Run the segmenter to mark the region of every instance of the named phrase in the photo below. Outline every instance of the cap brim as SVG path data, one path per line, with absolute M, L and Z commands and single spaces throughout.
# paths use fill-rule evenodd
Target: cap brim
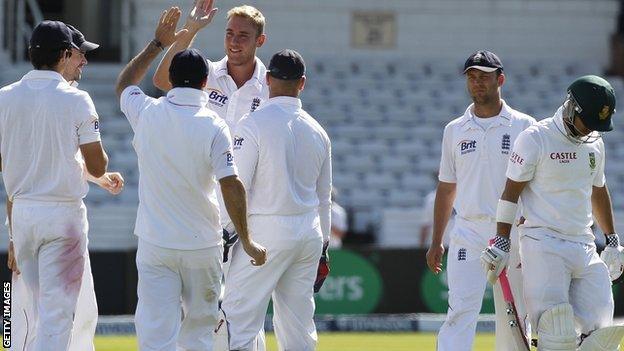
M 482 66 L 474 65 L 475 66 L 470 66 L 466 68 L 465 67 L 464 73 L 465 73 L 470 69 L 476 69 L 485 72 L 490 73 L 498 70 L 500 68 Z
M 80 50 L 85 52 L 97 49 L 100 45 L 98 44 L 87 41 L 86 41 L 82 43 L 79 48 Z

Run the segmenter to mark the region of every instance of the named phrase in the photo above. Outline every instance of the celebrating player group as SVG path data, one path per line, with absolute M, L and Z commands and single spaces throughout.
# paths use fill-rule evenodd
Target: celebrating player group
M 213 0 L 195 0 L 179 29 L 182 12 L 177 6 L 164 11 L 158 20 L 153 39 L 120 71 L 115 88 L 121 110 L 131 126 L 139 170 L 139 201 L 135 229 L 137 237 L 138 304 L 134 318 L 140 351 L 203 350 L 265 351 L 263 323 L 270 298 L 273 302 L 275 332 L 280 350 L 312 351 L 317 343 L 314 296 L 329 272 L 327 250 L 330 232 L 332 167 L 331 145 L 326 131 L 303 109 L 299 95 L 305 87 L 305 61 L 297 51 L 287 49 L 273 54 L 267 68 L 255 53 L 267 40 L 264 15 L 247 4 L 229 9 L 224 36 L 225 57 L 215 62 L 190 47 L 198 34 L 209 26 L 218 12 Z M 539 350 L 616 351 L 624 333 L 624 326 L 613 325 L 614 302 L 610 286 L 624 271 L 624 253 L 614 226 L 610 197 L 605 178 L 605 149 L 601 134 L 612 130 L 616 101 L 612 85 L 598 76 L 582 76 L 571 83 L 561 106 L 552 117 L 539 121 L 508 106 L 500 94 L 506 79 L 502 61 L 491 51 L 477 51 L 466 60 L 463 73 L 473 103 L 444 129 L 438 185 L 434 209 L 433 239 L 427 254 L 427 265 L 436 274 L 442 271 L 443 237 L 453 207 L 457 213 L 448 250 L 449 310 L 438 336 L 438 351 L 471 350 L 486 283 L 494 284 L 496 315 L 496 350 L 529 350 L 531 343 Z M 88 93 L 77 88 L 88 52 L 97 49 L 77 28 L 59 21 L 44 21 L 36 26 L 30 38 L 29 57 L 34 69 L 0 91 L 0 157 L 6 193 L 9 234 L 8 266 L 14 274 L 13 350 L 93 350 L 97 310 L 87 246 L 87 210 L 83 202 L 90 181 L 116 195 L 123 191 L 124 180 L 120 172 L 107 172 L 108 160 L 100 135 L 99 115 Z M 154 60 L 164 53 L 151 81 L 167 95 L 152 98 L 139 87 Z M 606 237 L 606 248 L 598 256 L 591 227 L 594 219 Z
M 305 85 L 305 62 L 295 50 L 282 50 L 273 56 L 267 69 L 254 53 L 266 41 L 264 16 L 252 6 L 238 6 L 228 12 L 224 43 L 226 56 L 218 62 L 209 61 L 197 49 L 188 49 L 199 30 L 209 25 L 217 12 L 212 0 L 196 0 L 182 29 L 176 29 L 182 12 L 176 7 L 163 11 L 151 42 L 121 70 L 115 87 L 121 110 L 131 125 L 139 167 L 139 204 L 135 228 L 137 237 L 138 302 L 135 322 L 140 350 L 264 350 L 263 324 L 269 300 L 273 298 L 275 331 L 281 350 L 314 350 L 317 342 L 313 293 L 319 290 L 328 272 L 327 248 L 330 231 L 331 154 L 329 138 L 323 128 L 304 110 L 298 97 Z M 35 27 L 30 39 L 29 56 L 34 69 L 18 81 L 0 90 L 0 132 L 3 180 L 6 188 L 10 239 L 8 266 L 13 272 L 15 287 L 12 350 L 92 350 L 97 312 L 87 248 L 88 224 L 84 202 L 90 180 L 115 195 L 123 190 L 122 174 L 106 172 L 108 161 L 100 136 L 98 115 L 89 94 L 75 87 L 87 62 L 85 52 L 98 48 L 72 26 L 56 21 L 44 21 Z M 168 94 L 154 99 L 138 88 L 152 62 L 169 47 L 152 81 Z M 231 265 L 224 278 L 223 260 Z M 230 252 L 224 253 L 224 241 Z

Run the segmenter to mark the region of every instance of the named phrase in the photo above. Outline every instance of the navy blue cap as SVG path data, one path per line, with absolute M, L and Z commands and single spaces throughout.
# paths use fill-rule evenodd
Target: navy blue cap
M 196 49 L 186 49 L 176 54 L 173 58 L 169 68 L 170 78 L 174 85 L 178 85 L 197 84 L 207 77 L 209 70 L 206 60 L 200 51 Z
M 301 55 L 297 51 L 289 49 L 285 49 L 273 55 L 269 64 L 268 71 L 271 76 L 278 79 L 287 80 L 294 80 L 303 77 L 305 73 L 305 63 Z
M 72 31 L 72 41 L 81 51 L 86 52 L 96 49 L 101 45 L 94 43 L 87 41 L 84 35 L 80 31 L 70 24 L 66 24 L 68 28 Z
M 495 53 L 485 50 L 480 50 L 473 53 L 466 61 L 464 67 L 464 74 L 467 70 L 472 68 L 480 70 L 484 72 L 493 72 L 499 70 L 503 71 L 503 66 L 501 61 Z
M 74 47 L 78 49 L 78 46 L 75 45 L 72 40 L 72 32 L 63 22 L 57 21 L 50 21 L 46 20 L 38 24 L 34 29 L 31 35 L 30 42 L 30 48 L 51 50 Z

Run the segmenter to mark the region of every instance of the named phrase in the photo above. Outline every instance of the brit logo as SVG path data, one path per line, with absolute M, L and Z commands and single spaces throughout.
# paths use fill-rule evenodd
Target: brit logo
M 244 140 L 244 138 L 237 136 L 234 137 L 233 145 L 235 150 L 237 150 L 241 148 Z
M 229 151 L 225 153 L 226 157 L 226 166 L 230 166 L 229 167 L 233 166 L 233 155 Z
M 460 248 L 458 251 L 458 256 L 457 260 L 460 261 L 465 261 L 466 259 L 466 249 L 464 248 Z
M 228 97 L 223 93 L 220 90 L 216 89 L 209 88 L 209 102 L 220 107 L 223 107 L 226 103 L 228 99 Z
M 509 134 L 505 134 L 502 136 L 501 149 L 502 154 L 509 154 L 511 143 Z
M 463 140 L 458 143 L 460 147 L 460 152 L 462 155 L 476 151 L 476 140 Z
M 595 170 L 596 164 L 595 153 L 593 152 L 589 152 L 589 164 L 590 168 L 592 171 Z
M 260 105 L 261 101 L 258 97 L 255 97 L 252 102 L 250 110 L 250 112 L 254 112 L 258 107 Z

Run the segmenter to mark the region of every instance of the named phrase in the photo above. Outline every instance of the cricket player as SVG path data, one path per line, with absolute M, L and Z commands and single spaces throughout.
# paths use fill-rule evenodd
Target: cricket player
M 224 40 L 225 57 L 216 62 L 208 61 L 210 71 L 205 90 L 208 94 L 208 107 L 217 113 L 224 120 L 232 131 L 238 121 L 247 113 L 253 112 L 262 102 L 267 100 L 269 95 L 265 77 L 267 69 L 260 59 L 256 57 L 256 50 L 262 46 L 266 40 L 266 36 L 264 32 L 265 19 L 262 13 L 252 6 L 244 5 L 230 9 L 227 13 L 227 23 Z M 184 26 L 187 31 L 169 48 L 160 63 L 153 77 L 153 85 L 166 92 L 172 88 L 167 75 L 173 55 L 191 45 L 199 31 L 209 25 L 219 9 L 214 8 L 214 0 L 196 0 Z M 220 218 L 223 227 L 230 222 L 226 213 Z M 222 200 L 218 192 L 221 207 L 224 211 Z M 232 233 L 234 228 L 225 228 Z
M 304 110 L 298 97 L 305 84 L 305 65 L 301 56 L 294 50 L 282 50 L 272 57 L 266 78 L 270 89 L 270 98 L 261 108 L 241 119 L 235 130 L 234 141 L 234 154 L 241 178 L 249 194 L 249 224 L 256 240 L 267 248 L 268 262 L 259 268 L 247 265 L 239 244 L 234 245 L 231 265 L 226 278 L 225 296 L 222 306 L 227 322 L 230 350 L 253 350 L 256 336 L 263 325 L 269 300 L 273 300 L 275 332 L 280 350 L 310 351 L 316 349 L 317 335 L 313 319 L 314 311 L 313 290 L 321 287 L 315 282 L 321 256 L 325 257 L 330 234 L 331 178 L 331 159 L 330 140 L 321 126 Z
M 94 290 L 89 256 L 86 255 L 82 284 L 78 298 L 69 351 L 85 351 L 94 350 L 93 340 L 97 323 L 98 312 L 96 298 Z M 33 302 L 26 298 L 28 296 L 26 286 L 19 274 L 15 273 L 12 279 L 13 295 L 21 297 L 13 300 L 12 308 L 13 312 L 11 320 L 13 329 L 11 350 L 23 350 L 35 340 L 36 331 L 33 323 L 28 323 L 29 320 L 33 320 Z M 87 64 L 86 53 L 99 47 L 99 45 L 86 40 L 83 34 L 73 26 L 66 24 L 72 32 L 72 41 L 79 49 L 72 47 L 72 54 L 66 67 L 62 74 L 66 81 L 72 86 L 77 87 L 81 78 L 82 68 Z M 114 195 L 118 194 L 123 190 L 124 180 L 119 172 L 106 172 L 101 178 L 95 178 L 86 172 L 87 180 L 96 184 Z
M 497 207 L 497 229 L 494 243 L 483 252 L 482 259 L 486 268 L 496 277 L 507 263 L 510 247 L 514 250 L 509 234 L 517 212 L 518 200 L 522 200 L 523 216 L 527 219 L 520 227 L 520 248 L 526 305 L 531 322 L 537 333 L 538 350 L 576 350 L 578 334 L 583 341 L 580 350 L 617 350 L 624 331 L 622 327 L 604 329 L 613 323 L 614 302 L 611 289 L 611 279 L 616 279 L 621 274 L 622 260 L 621 255 L 622 249 L 615 231 L 610 197 L 605 178 L 605 149 L 601 134 L 613 130 L 612 116 L 616 105 L 614 90 L 605 79 L 595 76 L 583 76 L 574 81 L 567 90 L 567 97 L 553 117 L 546 119 L 522 132 L 516 139 L 506 172 L 507 181 Z M 607 246 L 602 261 L 597 253 L 591 226 L 593 222 L 592 213 L 606 237 Z
M 133 144 L 137 154 L 140 173 L 139 184 L 139 203 L 135 232 L 139 238 L 136 263 L 139 277 L 138 286 L 138 302 L 135 318 L 139 346 L 142 351 L 213 350 L 213 331 L 218 315 L 218 297 L 221 290 L 222 237 L 215 188 L 219 181 L 225 204 L 240 238 L 243 254 L 251 256 L 251 264 L 247 258 L 243 261 L 246 265 L 263 265 L 266 258 L 266 249 L 252 241 L 247 228 L 246 193 L 233 161 L 231 137 L 226 123 L 206 106 L 208 95 L 204 90 L 209 73 L 209 68 L 204 57 L 196 50 L 184 50 L 175 55 L 169 68 L 169 78 L 173 87 L 164 98 L 155 99 L 148 96 L 137 86 L 143 79 L 151 63 L 165 48 L 173 43 L 185 30 L 175 33 L 181 10 L 174 7 L 163 13 L 155 32 L 155 37 L 120 73 L 116 88 L 122 111 L 128 119 L 134 132 Z
M 442 258 L 444 253 L 443 236 L 448 221 L 454 207 L 457 212 L 449 246 L 448 263 L 449 306 L 446 319 L 438 334 L 437 347 L 439 351 L 452 351 L 471 350 L 487 281 L 479 259 L 482 250 L 487 247 L 491 233 L 495 228 L 496 203 L 504 187 L 506 166 L 514 140 L 526 128 L 536 122 L 533 118 L 509 107 L 501 97 L 501 89 L 506 79 L 501 61 L 494 53 L 487 51 L 476 51 L 465 61 L 464 70 L 468 90 L 473 102 L 462 116 L 450 122 L 445 128 L 443 136 L 439 178 L 434 207 L 433 239 L 426 255 L 428 267 L 436 274 L 442 271 Z M 497 284 L 494 288 L 496 315 L 496 350 L 515 351 L 507 322 L 502 292 Z M 519 255 L 517 249 L 509 263 L 509 275 L 517 303 L 521 301 L 521 280 Z M 523 305 L 518 303 L 519 315 L 524 315 Z
M 62 74 L 67 70 L 72 54 L 72 48 L 78 49 L 72 39 L 72 31 L 63 22 L 43 21 L 34 30 L 30 39 L 29 54 L 33 69 L 20 80 L 0 90 L 0 150 L 4 183 L 6 188 L 10 238 L 8 267 L 23 280 L 24 288 L 16 299 L 32 312 L 26 323 L 28 331 L 34 325 L 34 339 L 29 337 L 22 346 L 29 350 L 68 350 L 79 293 L 82 289 L 88 255 L 87 244 L 88 224 L 83 199 L 88 190 L 87 173 L 96 179 L 105 176 L 108 158 L 101 145 L 98 118 L 93 102 L 87 93 L 70 86 Z
M 225 57 L 216 62 L 208 61 L 210 72 L 205 89 L 209 97 L 209 107 L 228 123 L 232 130 L 244 114 L 252 112 L 259 107 L 262 102 L 268 99 L 269 95 L 265 77 L 266 73 L 266 67 L 256 55 L 256 50 L 266 42 L 266 34 L 264 33 L 265 19 L 262 13 L 252 6 L 244 5 L 230 9 L 227 13 L 227 23 L 224 40 Z M 167 72 L 173 55 L 191 45 L 199 31 L 210 24 L 217 12 L 217 8 L 213 8 L 214 0 L 196 0 L 184 26 L 187 31 L 177 40 L 167 52 L 160 63 L 154 75 L 153 80 L 154 85 L 164 91 L 171 90 L 171 85 L 167 78 Z

